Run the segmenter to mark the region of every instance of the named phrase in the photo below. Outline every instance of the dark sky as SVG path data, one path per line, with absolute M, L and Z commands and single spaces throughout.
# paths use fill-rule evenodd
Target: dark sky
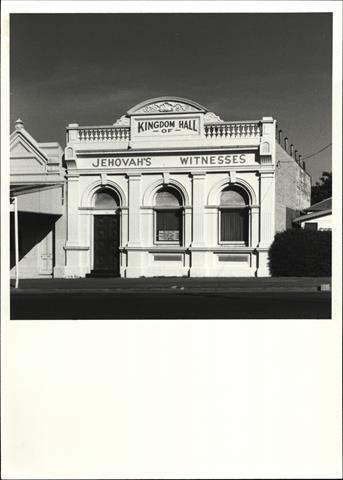
M 39 141 L 58 141 L 65 147 L 65 128 L 68 123 L 78 123 L 82 125 L 102 125 L 111 124 L 131 107 L 146 99 L 165 95 L 189 98 L 205 106 L 227 121 L 259 119 L 263 116 L 273 116 L 290 140 L 304 157 L 317 151 L 331 142 L 331 14 L 224 14 L 11 14 L 11 128 L 18 117 L 22 118 L 28 131 Z M 331 170 L 331 147 L 306 161 L 307 168 L 315 182 L 324 170 Z

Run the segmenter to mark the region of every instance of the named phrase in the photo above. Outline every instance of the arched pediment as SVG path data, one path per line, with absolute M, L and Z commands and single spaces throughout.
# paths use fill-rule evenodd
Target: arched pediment
M 115 194 L 118 195 L 120 204 L 123 207 L 127 206 L 127 200 L 125 194 L 120 185 L 115 182 L 111 180 L 107 180 L 105 184 L 102 183 L 100 179 L 97 179 L 85 189 L 82 195 L 81 200 L 81 207 L 86 208 L 91 208 L 93 205 L 93 197 L 96 191 L 104 188 L 108 189 L 112 189 Z
M 249 204 L 253 205 L 257 204 L 257 196 L 255 191 L 251 185 L 247 181 L 242 178 L 237 176 L 234 182 L 231 182 L 229 178 L 225 178 L 220 180 L 215 184 L 213 185 L 208 194 L 207 203 L 209 205 L 219 205 L 220 201 L 220 196 L 223 190 L 233 184 L 234 186 L 242 189 L 247 195 L 249 199 Z
M 208 110 L 201 105 L 193 101 L 187 99 L 176 97 L 160 97 L 156 98 L 150 99 L 141 103 L 130 109 L 127 113 L 127 115 L 158 114 L 181 113 L 188 113 L 197 112 L 206 113 Z
M 27 173 L 32 171 L 36 173 L 47 173 L 48 158 L 34 139 L 22 129 L 21 131 L 14 131 L 10 138 L 10 168 L 11 172 L 22 173 Z

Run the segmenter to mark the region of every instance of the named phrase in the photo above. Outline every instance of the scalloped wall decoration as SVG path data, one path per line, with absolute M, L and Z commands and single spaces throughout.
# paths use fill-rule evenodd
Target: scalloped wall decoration
M 129 127 L 130 125 L 130 120 L 126 115 L 122 115 L 118 120 L 117 119 L 113 125 L 114 126 L 120 126 Z
M 222 123 L 224 122 L 219 116 L 212 112 L 207 112 L 204 116 L 204 123 Z

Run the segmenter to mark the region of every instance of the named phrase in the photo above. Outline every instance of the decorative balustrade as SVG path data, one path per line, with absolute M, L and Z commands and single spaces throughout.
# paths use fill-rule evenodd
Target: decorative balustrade
M 115 127 L 111 126 L 109 127 L 78 127 L 78 140 L 82 142 L 101 142 L 118 141 L 122 141 L 129 140 L 130 136 L 130 127 Z
M 130 127 L 126 126 L 110 126 L 88 127 L 80 127 L 76 124 L 74 128 L 69 128 L 69 134 L 73 131 L 73 135 L 69 135 L 69 141 L 90 142 L 107 142 L 126 141 L 130 140 Z M 255 138 L 262 135 L 262 122 L 256 121 L 251 121 L 249 122 L 229 122 L 206 124 L 204 126 L 205 139 L 230 138 Z
M 204 126 L 205 130 L 205 138 L 246 138 L 257 137 L 262 135 L 262 126 L 261 122 L 227 122 L 223 123 L 207 124 Z

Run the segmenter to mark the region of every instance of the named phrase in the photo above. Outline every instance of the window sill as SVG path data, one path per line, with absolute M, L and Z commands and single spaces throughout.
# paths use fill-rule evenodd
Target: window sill
M 176 241 L 165 241 L 163 242 L 154 242 L 154 246 L 180 246 L 181 248 L 180 242 Z
M 218 245 L 223 246 L 232 246 L 243 247 L 247 247 L 249 246 L 245 243 L 247 242 L 231 241 L 222 241 L 218 243 L 220 244 Z

